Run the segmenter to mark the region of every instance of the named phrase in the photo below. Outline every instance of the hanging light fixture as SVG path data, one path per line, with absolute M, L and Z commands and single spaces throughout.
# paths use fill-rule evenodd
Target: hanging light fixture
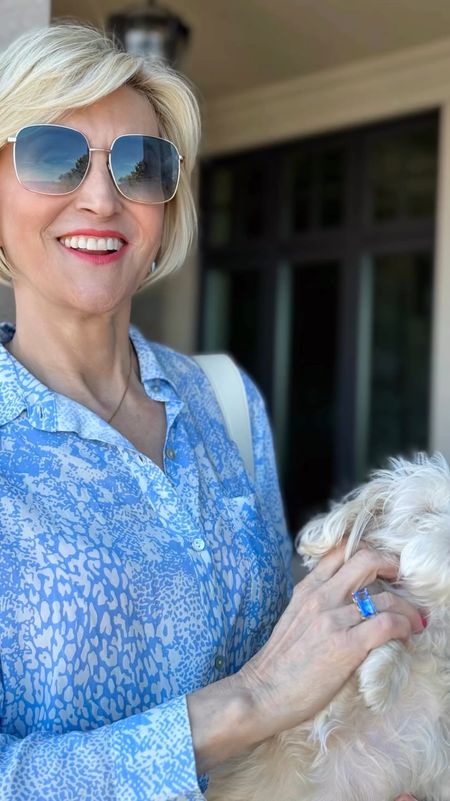
M 151 59 L 162 60 L 173 66 L 177 66 L 180 56 L 185 49 L 191 32 L 181 19 L 164 7 L 157 4 L 155 0 L 148 0 L 139 5 L 110 16 L 107 23 L 109 30 L 124 49 L 131 53 L 142 55 Z

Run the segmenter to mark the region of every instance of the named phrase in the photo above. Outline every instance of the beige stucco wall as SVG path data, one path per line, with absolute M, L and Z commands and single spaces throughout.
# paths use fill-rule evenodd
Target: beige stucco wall
M 2 0 L 1 5 L 0 49 L 6 48 L 11 41 L 27 29 L 48 24 L 50 17 L 50 0 Z M 0 320 L 6 320 L 13 321 L 15 317 L 12 290 L 7 286 L 0 284 Z
M 45 25 L 49 22 L 50 16 L 50 0 L 2 0 L 1 7 L 0 48 L 5 48 L 13 39 L 26 30 L 36 26 Z
M 196 338 L 198 303 L 199 294 L 198 289 L 199 272 L 197 266 L 197 252 L 194 248 L 182 269 L 177 273 L 136 296 L 133 302 L 132 320 L 149 338 L 162 342 L 179 351 L 191 354 L 197 347 Z
M 433 317 L 432 376 L 432 390 L 431 429 L 430 448 L 441 450 L 450 462 L 450 289 L 450 114 L 450 90 L 449 99 L 441 105 L 439 145 L 439 165 L 435 265 L 435 283 Z

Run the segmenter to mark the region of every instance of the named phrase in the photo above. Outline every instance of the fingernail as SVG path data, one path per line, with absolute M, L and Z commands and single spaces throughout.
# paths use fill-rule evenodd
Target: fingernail
M 414 797 L 410 795 L 403 795 L 401 796 L 396 798 L 395 801 L 416 801 L 418 800 Z

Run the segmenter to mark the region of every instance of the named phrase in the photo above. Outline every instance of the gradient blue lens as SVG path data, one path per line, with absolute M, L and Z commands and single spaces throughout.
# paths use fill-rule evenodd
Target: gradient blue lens
M 154 204 L 166 202 L 172 198 L 176 191 L 179 179 L 180 159 L 177 149 L 170 141 L 156 137 L 134 134 L 118 137 L 113 144 L 110 160 L 112 175 L 119 190 L 129 199 L 141 202 Z
M 71 192 L 79 186 L 85 175 L 89 162 L 89 149 L 87 141 L 82 133 L 69 128 L 47 125 L 30 125 L 18 132 L 15 145 L 15 162 L 17 174 L 20 181 L 24 186 L 32 191 L 48 194 L 63 194 Z
M 58 125 L 43 124 L 26 126 L 18 132 L 14 147 L 15 166 L 18 178 L 22 185 L 34 192 L 53 195 L 67 194 L 78 188 L 86 175 L 90 161 L 90 146 L 85 136 L 77 130 Z M 118 190 L 128 199 L 149 204 L 164 203 L 173 197 L 177 189 L 180 169 L 180 158 L 176 148 L 169 140 L 138 134 L 118 136 L 111 147 L 109 163 L 112 178 Z

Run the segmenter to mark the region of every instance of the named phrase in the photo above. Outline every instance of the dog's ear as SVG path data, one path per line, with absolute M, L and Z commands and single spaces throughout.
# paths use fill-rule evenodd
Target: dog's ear
M 371 545 L 400 556 L 399 579 L 404 589 L 408 590 L 417 603 L 430 611 L 435 607 L 449 606 L 450 600 L 450 473 L 447 463 L 438 452 L 431 457 L 418 453 L 412 462 L 401 459 L 391 460 L 390 485 L 385 497 L 382 525 L 367 538 Z
M 401 697 L 407 692 L 409 681 L 414 667 L 410 651 L 403 642 L 397 640 L 385 644 L 371 651 L 357 671 L 358 685 L 366 706 L 373 710 L 377 714 L 385 714 L 392 710 L 392 706 L 400 702 Z
M 449 607 L 450 603 L 450 515 L 447 511 L 446 517 L 441 518 L 429 513 L 425 515 L 420 522 L 420 530 L 413 534 L 401 552 L 400 559 L 399 578 L 403 587 L 409 591 L 415 602 L 430 612 L 434 609 Z
M 370 540 L 370 532 L 381 527 L 385 503 L 392 484 L 392 474 L 388 471 L 380 471 L 370 482 L 358 488 L 346 496 L 341 502 L 333 504 L 331 511 L 327 514 L 321 515 L 313 519 L 302 528 L 295 540 L 295 546 L 297 550 L 303 557 L 304 562 L 310 569 L 327 553 L 346 539 L 345 559 L 349 558 L 358 548 L 361 540 Z
M 303 555 L 305 564 L 311 568 L 328 552 L 346 539 L 345 559 L 349 558 L 357 549 L 362 540 L 373 546 L 400 557 L 400 579 L 425 605 L 434 597 L 437 603 L 448 603 L 450 599 L 450 471 L 445 459 L 438 452 L 430 458 L 420 453 L 411 461 L 400 458 L 391 459 L 389 469 L 377 471 L 368 483 L 357 489 L 332 507 L 331 511 L 312 520 L 302 529 L 296 539 L 296 549 Z

